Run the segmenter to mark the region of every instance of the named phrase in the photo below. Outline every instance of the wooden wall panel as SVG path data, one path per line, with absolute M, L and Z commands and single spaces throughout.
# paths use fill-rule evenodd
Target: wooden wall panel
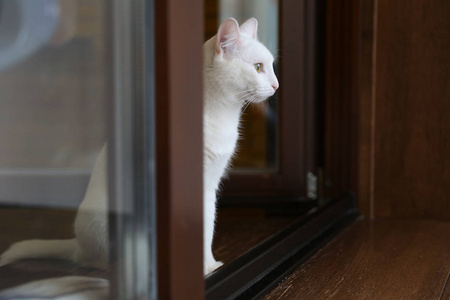
M 450 0 L 404 0 L 400 1 L 380 0 L 375 2 L 377 6 L 376 25 L 376 40 L 375 87 L 372 91 L 375 103 L 374 144 L 373 210 L 375 216 L 386 217 L 408 217 L 450 220 L 450 39 Z
M 327 4 L 326 37 L 326 64 L 325 107 L 324 114 L 325 122 L 324 129 L 325 133 L 324 142 L 325 151 L 324 166 L 326 182 L 325 194 L 329 197 L 336 197 L 350 191 L 357 191 L 358 175 L 358 114 L 359 110 L 358 101 L 358 67 L 360 28 L 360 0 L 328 0 Z
M 374 147 L 373 143 L 374 137 L 374 100 L 375 92 L 374 81 L 376 71 L 374 64 L 376 57 L 374 50 L 376 46 L 376 30 L 376 6 L 373 0 L 362 0 L 360 3 L 361 14 L 360 23 L 360 49 L 359 74 L 359 112 L 358 116 L 359 120 L 358 141 L 358 194 L 359 206 L 361 213 L 367 217 L 373 217 L 373 185 Z

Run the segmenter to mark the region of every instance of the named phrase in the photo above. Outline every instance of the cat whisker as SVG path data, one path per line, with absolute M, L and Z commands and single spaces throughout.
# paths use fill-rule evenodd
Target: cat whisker
M 252 94 L 246 93 L 248 94 L 241 95 L 241 96 L 236 98 L 237 101 L 235 101 L 239 103 L 241 102 L 246 103 L 247 101 L 251 101 L 255 96 L 251 93 Z
M 247 90 L 245 94 L 240 96 L 241 100 L 244 96 L 246 98 L 244 99 L 249 99 L 253 97 L 255 93 L 255 91 L 253 90 Z
M 250 98 L 246 100 L 248 101 L 247 102 L 241 112 L 242 113 L 246 112 L 245 111 L 253 101 L 254 100 L 258 98 L 256 94 L 252 94 Z
M 242 91 L 236 93 L 231 96 L 234 97 L 235 97 L 239 95 L 244 94 L 244 96 L 250 93 L 251 93 L 251 89 L 246 90 Z
M 243 109 L 241 113 L 243 114 L 248 107 L 249 107 L 252 102 L 253 101 L 248 101 L 244 108 Z
M 276 50 L 273 54 L 274 60 L 275 61 L 276 61 L 280 59 L 281 55 L 280 56 L 281 49 Z

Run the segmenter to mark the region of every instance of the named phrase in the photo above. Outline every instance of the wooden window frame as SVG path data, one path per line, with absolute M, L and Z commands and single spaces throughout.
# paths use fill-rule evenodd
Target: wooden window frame
M 202 80 L 203 8 L 201 0 L 188 1 L 174 0 L 163 1 L 145 0 L 126 1 L 116 0 L 109 7 L 107 25 L 114 27 L 113 36 L 109 36 L 109 45 L 114 50 L 113 57 L 106 58 L 114 64 L 109 71 L 114 89 L 107 92 L 114 101 L 110 113 L 109 150 L 110 179 L 113 184 L 109 185 L 110 207 L 111 257 L 117 271 L 113 276 L 111 296 L 121 299 L 147 298 L 170 299 L 202 299 L 204 295 L 203 254 L 203 200 L 202 176 L 203 168 L 202 107 Z M 156 262 L 150 258 L 138 261 L 143 249 L 156 248 Z M 156 209 L 148 206 L 149 193 L 156 193 Z M 150 178 L 152 172 L 156 173 L 156 189 L 151 192 Z M 148 158 L 153 150 L 156 157 L 153 168 Z M 156 278 L 156 288 L 151 291 L 146 284 L 153 283 Z M 156 246 L 148 244 L 155 240 L 150 236 L 156 232 Z M 154 221 L 147 218 L 156 217 L 156 228 L 149 225 Z
M 194 0 L 188 3 L 180 0 L 155 1 L 156 59 L 157 194 L 158 244 L 158 296 L 163 299 L 202 299 L 205 294 L 205 285 L 202 272 L 202 85 L 203 3 L 199 0 Z M 326 91 L 324 109 L 325 122 L 323 136 L 325 170 L 329 181 L 333 183 L 331 190 L 335 200 L 311 214 L 207 278 L 206 283 L 206 299 L 243 296 L 256 297 L 302 262 L 357 215 L 354 197 L 348 191 L 356 191 L 357 181 L 356 136 L 355 119 L 358 60 L 360 34 L 359 27 L 359 0 L 345 1 L 329 1 L 327 7 L 326 68 Z M 281 68 L 281 98 L 287 103 L 279 103 L 282 115 L 288 110 L 302 113 L 283 115 L 280 125 L 280 172 L 273 174 L 260 174 L 256 176 L 233 177 L 226 190 L 226 195 L 284 197 L 298 198 L 305 194 L 305 171 L 316 163 L 315 150 L 303 151 L 306 141 L 315 140 L 314 135 L 306 136 L 304 129 L 315 122 L 306 121 L 305 127 L 289 126 L 304 115 L 308 108 L 303 101 L 298 101 L 298 95 L 304 95 L 307 74 L 303 71 L 305 64 L 305 50 L 301 45 L 306 36 L 304 18 L 306 1 L 285 0 L 280 2 L 281 41 L 284 61 Z M 248 191 L 243 193 L 239 186 L 235 185 L 238 180 L 247 186 Z M 287 134 L 298 137 L 289 144 Z M 286 36 L 298 36 L 298 39 L 287 39 Z M 305 154 L 298 158 L 297 153 Z M 341 22 L 346 26 L 337 26 Z
M 202 186 L 203 158 L 202 114 L 203 110 L 202 82 L 203 11 L 203 2 L 199 0 L 186 1 L 178 0 L 169 0 L 165 1 L 154 1 L 155 8 L 156 52 L 156 110 L 157 202 L 158 298 L 163 299 L 202 299 L 204 295 L 203 256 L 203 190 Z
M 157 277 L 157 294 L 160 299 L 202 299 L 205 295 L 209 299 L 246 295 L 250 297 L 260 296 L 288 272 L 300 264 L 329 238 L 357 215 L 353 198 L 348 192 L 358 190 L 358 99 L 359 59 L 361 38 L 360 15 L 361 0 L 327 0 L 326 91 L 324 109 L 325 124 L 323 133 L 325 175 L 332 184 L 330 191 L 335 200 L 289 227 L 207 278 L 206 283 L 203 274 L 203 249 L 202 126 L 202 82 L 203 0 L 168 0 L 164 1 L 137 0 L 132 2 L 134 10 L 125 13 L 146 13 L 151 7 L 154 13 L 145 17 L 154 22 L 155 92 L 156 159 Z M 309 143 L 316 144 L 314 108 L 309 101 L 313 98 L 310 78 L 314 77 L 307 58 L 315 51 L 304 47 L 304 42 L 314 35 L 306 30 L 305 17 L 309 12 L 307 4 L 311 0 L 282 0 L 280 4 L 280 25 L 282 56 L 281 64 L 280 113 L 280 172 L 248 176 L 236 175 L 228 184 L 226 195 L 284 197 L 297 199 L 306 195 L 305 172 L 317 166 L 316 147 L 309 147 Z M 120 219 L 127 227 L 118 229 L 119 224 L 111 224 L 111 231 L 124 230 L 136 238 L 136 230 L 146 233 L 148 207 L 138 200 L 147 197 L 145 182 L 148 170 L 145 166 L 138 166 L 149 149 L 147 144 L 148 133 L 142 123 L 147 121 L 146 90 L 147 78 L 139 64 L 148 64 L 153 56 L 141 57 L 142 49 L 134 53 L 125 53 L 130 63 L 122 78 L 128 83 L 124 98 L 133 102 L 120 102 L 123 106 L 115 106 L 110 113 L 111 123 L 126 122 L 125 131 L 111 130 L 111 173 L 113 180 L 125 185 L 125 190 L 117 190 L 115 186 L 110 187 L 112 193 L 128 199 L 128 203 L 119 203 L 112 196 L 111 209 L 123 204 L 138 214 L 134 219 Z M 107 13 L 109 26 L 113 24 L 114 11 L 128 1 L 114 0 L 114 8 Z M 124 246 L 119 236 L 112 239 L 117 251 L 113 256 L 120 257 Z M 119 273 L 118 280 L 142 280 L 141 277 L 126 278 L 129 273 Z M 140 38 L 138 34 L 125 42 L 135 41 L 147 51 Z M 142 265 L 134 276 L 138 275 L 156 265 Z M 107 94 L 112 98 L 123 96 L 116 90 Z M 123 282 L 118 281 L 119 286 L 112 285 L 120 292 Z M 135 24 L 137 29 L 150 24 L 145 23 Z M 109 37 L 112 46 L 119 37 Z M 242 192 L 240 184 L 246 185 L 247 191 Z M 124 265 L 118 267 L 119 271 L 129 269 Z M 132 291 L 126 291 L 121 295 L 134 295 Z M 121 70 L 109 70 L 117 76 Z M 301 126 L 291 126 L 303 120 Z
M 307 35 L 306 30 L 306 0 L 294 1 L 288 0 L 279 2 L 279 17 L 280 27 L 279 31 L 280 41 L 279 76 L 280 86 L 278 98 L 278 109 L 277 144 L 278 165 L 277 171 L 258 171 L 250 173 L 231 173 L 229 179 L 224 181 L 223 197 L 244 197 L 256 201 L 260 201 L 261 197 L 278 198 L 298 198 L 306 195 L 306 170 L 315 168 L 306 162 L 312 162 L 314 150 L 308 151 L 303 150 L 313 148 L 311 144 L 306 148 L 306 131 L 311 128 L 314 121 L 306 112 L 306 107 L 311 108 L 312 98 L 307 98 L 305 92 L 307 83 L 305 81 L 306 76 L 305 45 Z

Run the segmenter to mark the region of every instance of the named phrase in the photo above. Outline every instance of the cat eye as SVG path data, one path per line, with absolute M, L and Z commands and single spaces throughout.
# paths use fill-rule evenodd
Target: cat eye
M 256 71 L 258 72 L 256 73 L 260 73 L 262 70 L 262 63 L 257 63 L 254 65 Z

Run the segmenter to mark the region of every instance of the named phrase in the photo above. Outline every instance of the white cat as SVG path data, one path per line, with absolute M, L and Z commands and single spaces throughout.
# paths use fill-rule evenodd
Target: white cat
M 214 259 L 211 248 L 214 230 L 216 195 L 220 181 L 228 166 L 235 149 L 238 138 L 238 128 L 242 108 L 245 103 L 263 101 L 274 94 L 279 85 L 273 69 L 273 57 L 266 47 L 257 40 L 257 19 L 251 18 L 240 26 L 235 19 L 227 19 L 221 25 L 216 36 L 207 41 L 203 46 L 204 56 L 204 114 L 203 118 L 204 134 L 204 271 L 205 275 L 222 265 Z M 95 164 L 85 197 L 79 208 L 75 222 L 75 238 L 68 240 L 28 240 L 13 244 L 0 258 L 0 267 L 19 259 L 30 258 L 60 258 L 70 260 L 82 265 L 101 268 L 105 268 L 108 263 L 107 189 L 107 150 L 104 146 Z
M 211 249 L 214 229 L 216 195 L 221 178 L 224 174 L 234 153 L 238 136 L 238 130 L 242 107 L 246 102 L 261 102 L 274 94 L 279 85 L 273 69 L 273 56 L 264 45 L 257 40 L 257 29 L 258 23 L 256 19 L 252 18 L 242 24 L 240 28 L 236 20 L 232 19 L 225 20 L 221 25 L 216 36 L 207 41 L 203 46 L 204 58 L 204 115 L 203 120 L 204 142 L 204 261 L 205 273 L 211 272 L 222 264 L 214 260 Z

